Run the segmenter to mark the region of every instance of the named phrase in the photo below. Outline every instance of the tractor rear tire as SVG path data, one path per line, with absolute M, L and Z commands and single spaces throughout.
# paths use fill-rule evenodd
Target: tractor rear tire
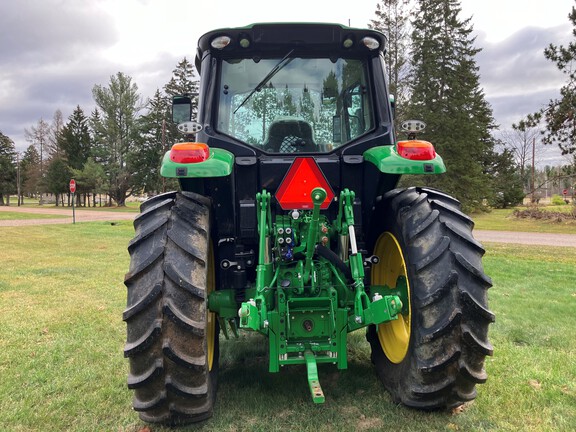
M 209 198 L 190 192 L 171 192 L 154 197 L 143 204 L 134 224 L 136 234 L 128 247 L 131 258 L 130 268 L 125 278 L 127 289 L 127 308 L 122 316 L 127 325 L 127 341 L 124 352 L 129 361 L 128 387 L 134 391 L 133 406 L 143 420 L 147 422 L 177 425 L 205 420 L 212 415 L 216 392 L 218 365 L 218 328 L 214 314 L 207 309 L 207 296 L 214 287 L 214 269 L 210 238 L 211 204 Z
M 400 275 L 408 280 L 408 305 L 398 320 L 368 328 L 367 338 L 371 346 L 371 357 L 379 377 L 396 402 L 419 409 L 430 410 L 456 407 L 476 397 L 475 385 L 486 381 L 487 377 L 484 367 L 485 356 L 494 354 L 487 337 L 489 324 L 496 319 L 487 306 L 487 290 L 491 285 L 491 279 L 484 273 L 481 259 L 485 250 L 472 236 L 473 221 L 460 210 L 460 203 L 455 199 L 437 190 L 414 187 L 390 191 L 377 203 L 373 220 L 377 221 L 371 229 L 372 252 L 381 259 L 371 270 L 371 284 L 394 287 Z

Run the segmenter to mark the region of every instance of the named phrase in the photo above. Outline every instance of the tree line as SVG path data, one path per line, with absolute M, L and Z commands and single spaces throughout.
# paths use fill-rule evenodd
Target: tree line
M 567 81 L 557 100 L 551 100 L 538 113 L 529 113 L 497 138 L 498 126 L 480 84 L 479 69 L 474 58 L 481 50 L 475 44 L 471 19 L 461 19 L 460 0 L 380 0 L 369 26 L 387 34 L 386 59 L 390 89 L 395 98 L 397 122 L 411 118 L 423 119 L 428 126 L 421 138 L 431 141 L 447 163 L 448 173 L 441 176 L 406 177 L 403 182 L 412 185 L 420 183 L 441 189 L 456 196 L 469 212 L 490 206 L 501 207 L 518 204 L 529 190 L 533 195 L 536 186 L 535 169 L 535 142 L 558 145 L 573 160 L 561 171 L 572 189 L 576 168 L 576 120 L 576 73 L 572 66 L 576 56 L 576 41 L 566 47 L 550 44 L 545 50 L 546 58 L 565 74 Z M 25 132 L 31 144 L 17 165 L 13 142 L 0 132 L 0 205 L 7 193 L 15 193 L 17 166 L 22 187 L 18 196 L 52 192 L 63 205 L 69 178 L 74 177 L 78 182 L 78 191 L 87 205 L 94 204 L 96 194 L 105 194 L 121 206 L 132 193 L 154 194 L 176 186 L 159 176 L 160 159 L 168 144 L 178 139 L 175 128 L 170 119 L 170 100 L 173 95 L 198 92 L 193 65 L 184 58 L 176 67 L 169 82 L 144 104 L 133 79 L 119 72 L 113 76 L 107 86 L 96 85 L 92 90 L 96 108 L 88 118 L 79 105 L 65 123 L 59 110 L 50 124 L 42 120 Z M 573 6 L 569 18 L 576 30 L 576 10 Z M 525 181 L 531 173 L 531 182 Z
M 38 197 L 41 201 L 44 194 L 49 193 L 56 197 L 56 205 L 71 205 L 67 187 L 71 178 L 77 181 L 77 197 L 79 205 L 95 206 L 97 195 L 105 195 L 107 205 L 113 201 L 119 206 L 124 206 L 127 198 L 133 194 L 156 194 L 177 186 L 159 175 L 161 159 L 169 144 L 177 140 L 177 130 L 171 119 L 171 98 L 176 95 L 198 93 L 198 84 L 193 65 L 184 57 L 176 66 L 170 79 L 161 90 L 157 89 L 153 97 L 144 102 L 132 78 L 120 72 L 112 76 L 107 86 L 95 85 L 92 92 L 96 107 L 88 116 L 79 105 L 65 122 L 61 111 L 57 110 L 51 123 L 41 119 L 33 126 L 25 130 L 25 135 L 30 144 L 21 158 L 16 152 L 14 142 L 0 131 L 0 205 L 9 204 L 9 194 L 17 194 L 19 202 L 25 196 Z M 193 100 L 194 110 L 197 100 Z
M 412 117 L 424 120 L 428 126 L 421 138 L 431 141 L 445 160 L 448 171 L 444 176 L 419 177 L 406 179 L 407 184 L 423 183 L 449 192 L 461 200 L 467 210 L 483 209 L 487 206 L 504 207 L 520 203 L 526 194 L 531 193 L 534 200 L 538 184 L 535 166 L 536 150 L 546 144 L 559 145 L 563 153 L 571 157 L 569 163 L 558 171 L 557 177 L 550 181 L 571 185 L 573 192 L 576 169 L 576 123 L 573 118 L 576 107 L 576 74 L 572 65 L 576 57 L 576 43 L 572 42 L 566 47 L 550 44 L 544 51 L 545 57 L 567 76 L 567 83 L 560 91 L 560 98 L 551 101 L 541 110 L 535 113 L 528 113 L 514 124 L 511 130 L 500 131 L 480 85 L 479 72 L 475 57 L 481 50 L 476 46 L 471 19 L 461 19 L 460 0 L 381 0 L 369 25 L 388 35 L 388 44 L 385 56 L 389 71 L 390 91 L 395 95 L 397 118 L 401 121 Z M 576 11 L 573 7 L 569 17 L 576 31 Z

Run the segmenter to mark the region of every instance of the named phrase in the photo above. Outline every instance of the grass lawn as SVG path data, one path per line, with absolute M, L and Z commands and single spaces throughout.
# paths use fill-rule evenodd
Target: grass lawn
M 495 230 L 504 231 L 527 232 L 564 233 L 576 234 L 576 221 L 560 223 L 542 220 L 532 220 L 515 218 L 512 214 L 515 209 L 494 209 L 488 213 L 480 213 L 471 215 L 475 223 L 475 228 L 481 230 Z M 570 212 L 574 206 L 565 205 L 567 206 L 560 206 L 540 207 L 544 210 L 553 211 Z
M 361 331 L 349 336 L 349 370 L 339 372 L 333 365 L 319 365 L 320 380 L 327 398 L 325 405 L 314 405 L 310 399 L 304 367 L 286 367 L 278 374 L 268 374 L 265 341 L 256 335 L 242 333 L 239 340 L 221 341 L 220 384 L 214 418 L 201 425 L 176 430 L 227 431 L 382 431 L 572 431 L 576 422 L 576 340 L 573 335 L 576 324 L 576 249 L 488 244 L 484 262 L 487 273 L 493 278 L 494 286 L 489 292 L 491 309 L 496 313 L 497 321 L 491 328 L 491 341 L 495 347 L 495 356 L 487 360 L 488 382 L 478 387 L 478 399 L 459 413 L 425 413 L 395 405 L 378 381 L 369 359 L 369 349 Z M 125 290 L 122 283 L 129 261 L 126 246 L 133 233 L 130 222 L 120 222 L 115 226 L 105 223 L 2 228 L 3 238 L 10 240 L 0 252 L 0 431 L 143 431 L 144 425 L 131 408 L 131 393 L 126 387 L 127 364 L 122 354 L 126 329 L 121 317 L 125 304 Z M 168 429 L 152 426 L 151 431 L 160 432 Z

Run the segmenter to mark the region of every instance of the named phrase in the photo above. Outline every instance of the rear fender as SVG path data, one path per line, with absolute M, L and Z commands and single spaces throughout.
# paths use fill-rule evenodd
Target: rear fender
M 368 150 L 363 153 L 364 160 L 368 161 L 377 167 L 380 172 L 388 174 L 440 174 L 446 172 L 446 167 L 440 155 L 436 154 L 435 158 L 430 160 L 412 160 L 401 157 L 397 152 L 394 146 L 377 146 Z
M 161 170 L 161 176 L 168 178 L 203 178 L 222 177 L 229 176 L 232 172 L 234 164 L 234 155 L 230 152 L 226 150 L 218 148 L 211 148 L 209 158 L 203 162 L 191 163 L 179 163 L 173 162 L 170 158 L 170 151 L 166 152 L 162 161 Z

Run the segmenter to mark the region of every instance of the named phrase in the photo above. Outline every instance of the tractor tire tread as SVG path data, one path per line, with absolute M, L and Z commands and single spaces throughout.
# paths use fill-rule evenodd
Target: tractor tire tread
M 381 380 L 394 399 L 408 406 L 426 410 L 451 408 L 467 402 L 476 396 L 475 385 L 486 381 L 487 375 L 484 366 L 485 356 L 493 355 L 493 348 L 488 339 L 488 325 L 494 321 L 494 315 L 487 307 L 487 291 L 493 282 L 484 272 L 481 261 L 485 250 L 472 234 L 474 224 L 471 218 L 462 212 L 460 202 L 440 191 L 428 188 L 412 187 L 388 191 L 376 205 L 368 238 L 368 250 L 372 250 L 380 234 L 387 231 L 394 234 L 401 246 L 407 268 L 411 294 L 412 325 L 410 343 L 406 357 L 399 363 L 392 363 L 385 355 L 379 340 L 376 326 L 369 326 L 367 337 L 372 347 L 371 359 Z

